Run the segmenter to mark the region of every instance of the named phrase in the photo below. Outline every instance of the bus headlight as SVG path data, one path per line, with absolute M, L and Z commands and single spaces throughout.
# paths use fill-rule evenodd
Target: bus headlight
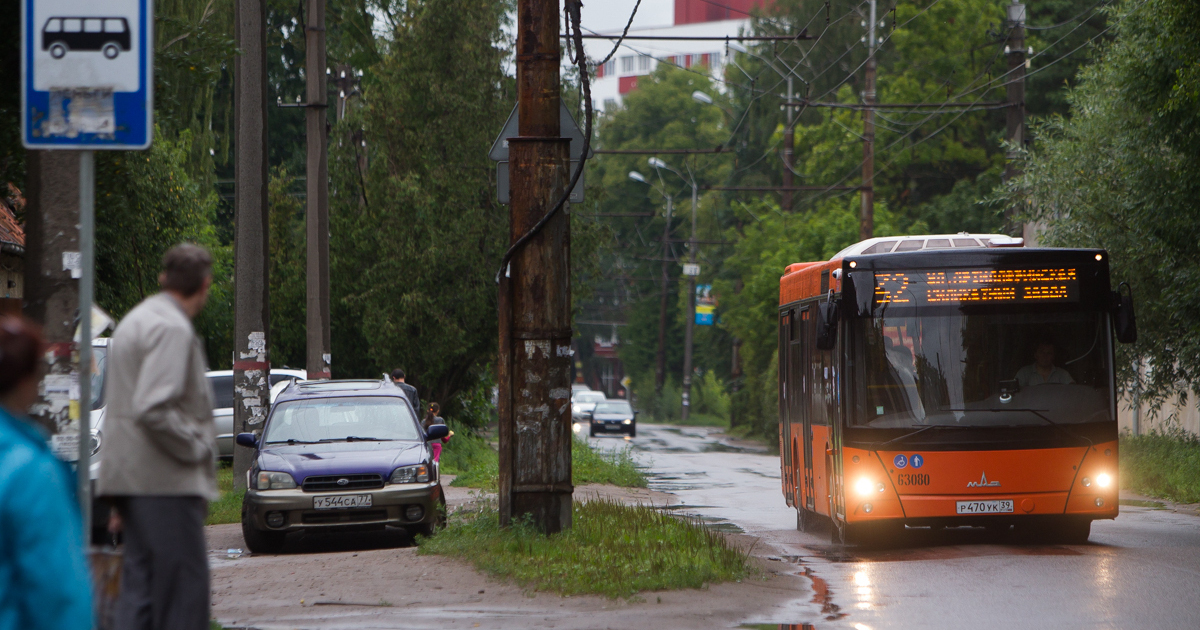
M 870 495 L 875 486 L 869 478 L 864 477 L 857 480 L 854 485 L 854 489 L 859 495 L 866 496 Z
M 1097 485 L 1102 488 L 1108 488 L 1112 482 L 1112 479 L 1110 475 L 1106 473 L 1102 473 L 1097 475 L 1095 480 Z

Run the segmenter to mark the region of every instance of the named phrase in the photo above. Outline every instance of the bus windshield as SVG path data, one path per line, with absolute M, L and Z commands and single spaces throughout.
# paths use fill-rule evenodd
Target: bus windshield
M 1109 374 L 1111 364 L 1107 314 L 1094 312 L 949 314 L 932 316 L 893 316 L 884 311 L 880 316 L 851 318 L 850 325 L 853 362 L 851 427 L 898 428 L 930 426 L 1021 426 L 1112 421 L 1114 416 Z

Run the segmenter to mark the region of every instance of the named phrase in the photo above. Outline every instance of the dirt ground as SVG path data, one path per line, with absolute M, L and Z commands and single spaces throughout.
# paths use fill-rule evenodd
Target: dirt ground
M 757 620 L 776 619 L 811 608 L 812 590 L 809 580 L 783 571 L 785 567 L 764 555 L 771 551 L 751 536 L 735 535 L 733 543 L 755 550 L 759 574 L 739 583 L 716 584 L 706 589 L 649 593 L 630 601 L 591 596 L 564 597 L 550 593 L 535 593 L 487 578 L 467 564 L 442 557 L 419 555 L 404 534 L 383 532 L 346 537 L 311 536 L 289 541 L 283 555 L 261 556 L 245 553 L 239 525 L 219 525 L 207 527 L 213 583 L 213 616 L 227 628 L 291 629 L 296 628 L 560 628 L 564 629 L 643 628 L 656 630 L 734 627 Z M 575 489 L 576 501 L 602 497 L 630 503 L 669 505 L 676 502 L 674 495 L 648 490 L 589 484 Z M 446 486 L 448 508 L 455 510 L 479 498 L 479 492 Z

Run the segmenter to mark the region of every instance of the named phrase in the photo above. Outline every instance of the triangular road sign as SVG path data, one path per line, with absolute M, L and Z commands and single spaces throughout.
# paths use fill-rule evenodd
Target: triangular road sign
M 565 104 L 560 99 L 560 137 L 570 138 L 570 161 L 578 161 L 582 152 L 584 141 L 584 136 L 581 129 L 569 112 Z M 518 110 L 515 106 L 489 152 L 489 158 L 494 161 L 509 161 L 508 138 L 519 137 L 519 127 Z M 589 150 L 588 158 L 593 157 L 594 151 Z

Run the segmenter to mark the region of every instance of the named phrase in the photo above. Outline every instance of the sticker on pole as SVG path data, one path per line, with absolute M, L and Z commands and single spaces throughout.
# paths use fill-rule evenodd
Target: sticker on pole
M 22 138 L 24 146 L 31 149 L 60 149 L 123 150 L 148 148 L 152 136 L 153 38 L 152 0 L 110 0 L 103 2 L 79 0 L 23 0 L 22 5 Z

